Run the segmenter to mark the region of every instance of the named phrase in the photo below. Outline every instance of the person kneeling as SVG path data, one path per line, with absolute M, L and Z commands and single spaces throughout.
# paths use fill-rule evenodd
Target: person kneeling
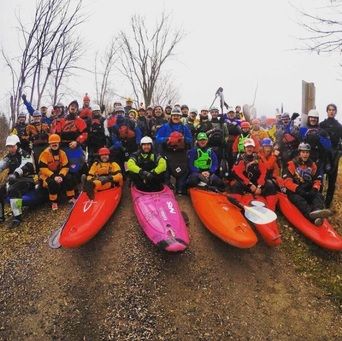
M 233 173 L 236 180 L 232 185 L 231 189 L 233 193 L 243 194 L 247 193 L 251 193 L 255 195 L 263 195 L 261 196 L 276 195 L 276 190 L 274 184 L 270 181 L 266 179 L 267 173 L 267 167 L 266 165 L 255 152 L 255 143 L 253 139 L 248 138 L 244 142 L 244 153 L 240 154 L 240 156 L 233 167 Z
M 288 166 L 283 176 L 285 186 L 287 195 L 290 201 L 301 211 L 303 215 L 317 226 L 320 226 L 325 218 L 332 215 L 331 210 L 325 209 L 323 196 L 319 191 L 322 184 L 322 175 L 319 174 L 317 164 L 310 159 L 310 154 L 311 148 L 309 144 L 305 143 L 300 143 L 298 149 L 299 155 L 291 161 L 288 162 Z
M 165 173 L 167 168 L 165 159 L 159 155 L 153 152 L 153 142 L 151 138 L 146 136 L 141 139 L 139 151 L 131 155 L 129 159 L 127 164 L 128 172 L 129 176 L 133 183 L 137 188 L 139 190 L 147 192 L 155 192 L 163 190 L 163 184 L 165 181 Z
M 42 186 L 48 189 L 49 193 L 49 199 L 51 203 L 52 210 L 58 210 L 58 195 L 65 190 L 70 203 L 75 203 L 75 197 L 74 182 L 69 172 L 69 162 L 66 153 L 60 149 L 61 137 L 56 134 L 49 135 L 49 147 L 44 150 L 40 155 L 38 164 L 39 166 L 39 177 L 42 182 Z
M 100 160 L 93 163 L 88 173 L 88 176 L 83 175 L 82 178 L 83 185 L 83 189 L 87 194 L 90 199 L 93 200 L 95 196 L 95 191 L 100 191 L 104 190 L 109 189 L 115 186 L 123 186 L 123 179 L 120 166 L 115 162 L 109 162 L 110 154 L 110 150 L 105 147 L 99 149 L 98 153 Z
M 210 148 L 208 148 L 208 137 L 206 133 L 202 132 L 197 135 L 196 142 L 198 146 L 188 151 L 188 163 L 190 171 L 190 174 L 187 181 L 187 185 L 190 187 L 194 187 L 201 183 L 205 183 L 207 185 L 215 187 L 223 192 L 225 186 L 223 180 L 218 177 L 215 173 L 218 168 L 218 161 L 216 153 Z

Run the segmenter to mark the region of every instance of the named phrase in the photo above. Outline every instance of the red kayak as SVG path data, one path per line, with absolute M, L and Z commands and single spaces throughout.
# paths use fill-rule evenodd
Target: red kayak
M 256 229 L 262 237 L 268 246 L 277 246 L 281 244 L 281 236 L 279 231 L 279 227 L 277 221 L 273 221 L 273 222 L 265 224 L 259 224 L 253 223 Z M 274 212 L 278 201 L 277 195 L 273 195 L 265 197 L 261 196 L 254 196 L 251 194 L 246 194 L 242 195 L 238 194 L 229 194 L 229 196 L 234 198 L 238 201 L 244 205 L 248 206 L 253 205 L 254 202 L 262 202 L 268 208 Z
M 306 218 L 303 215 L 299 210 L 288 198 L 285 193 L 279 193 L 278 196 L 280 209 L 283 214 L 290 223 L 304 235 L 316 244 L 326 249 L 336 251 L 342 251 L 342 238 L 333 228 L 327 219 L 324 219 L 322 226 L 317 226 L 312 223 Z
M 115 211 L 120 201 L 122 193 L 122 187 L 116 187 L 107 190 L 96 192 L 94 201 L 89 199 L 86 193 L 82 192 L 75 203 L 73 208 L 62 229 L 62 231 L 59 237 L 59 243 L 66 248 L 76 248 L 86 243 L 91 239 L 99 232 Z

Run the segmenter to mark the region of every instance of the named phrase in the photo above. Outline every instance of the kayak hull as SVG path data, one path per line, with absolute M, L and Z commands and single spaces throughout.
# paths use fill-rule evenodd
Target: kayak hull
M 164 186 L 163 190 L 159 192 L 145 192 L 138 190 L 135 186 L 131 186 L 131 194 L 133 201 L 133 207 L 139 223 L 143 231 L 149 240 L 160 249 L 171 252 L 177 252 L 185 250 L 188 246 L 189 242 L 189 236 L 187 227 L 178 204 L 173 193 L 168 186 Z
M 61 245 L 66 248 L 76 248 L 82 246 L 95 236 L 99 232 L 115 211 L 120 201 L 122 193 L 122 187 L 116 187 L 107 190 L 96 192 L 94 200 L 89 199 L 86 193 L 82 192 L 81 193 L 73 207 L 71 212 L 65 223 L 59 240 Z
M 288 198 L 285 193 L 279 193 L 278 196 L 279 202 L 279 206 L 282 213 L 291 224 L 305 236 L 313 242 L 323 248 L 334 251 L 342 251 L 342 238 L 333 228 L 327 219 L 324 219 L 323 224 L 319 227 L 310 222 Z
M 222 194 L 196 188 L 190 188 L 190 194 L 193 207 L 202 222 L 207 229 L 216 236 L 225 242 L 233 246 L 240 248 L 252 248 L 257 242 L 257 237 L 247 221 L 238 208 L 229 202 L 225 195 Z
M 267 224 L 253 224 L 258 232 L 262 237 L 266 244 L 273 247 L 281 244 L 281 237 L 277 220 Z M 237 200 L 241 203 L 246 206 L 251 206 L 253 201 L 260 201 L 264 203 L 266 207 L 274 211 L 276 207 L 278 199 L 276 195 L 269 196 L 265 197 L 261 196 L 254 196 L 250 194 L 246 194 L 242 195 L 238 194 L 228 194 Z

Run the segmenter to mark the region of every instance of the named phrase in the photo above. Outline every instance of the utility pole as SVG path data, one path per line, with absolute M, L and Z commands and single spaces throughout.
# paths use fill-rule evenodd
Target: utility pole
M 315 99 L 316 89 L 314 83 L 309 83 L 303 80 L 302 83 L 302 105 L 301 124 L 302 126 L 306 126 L 307 122 L 307 116 L 309 111 L 316 108 Z

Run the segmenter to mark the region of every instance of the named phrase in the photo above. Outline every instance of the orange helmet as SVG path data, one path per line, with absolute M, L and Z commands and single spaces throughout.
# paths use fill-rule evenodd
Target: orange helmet
M 100 148 L 98 152 L 98 153 L 100 156 L 105 155 L 110 155 L 110 150 L 106 147 L 102 147 L 104 148 Z
M 60 143 L 61 141 L 61 139 L 59 135 L 57 134 L 51 134 L 49 137 L 48 142 L 49 144 L 56 143 Z
M 248 121 L 245 121 L 241 122 L 241 129 L 247 128 L 251 128 L 251 126 L 249 122 Z

